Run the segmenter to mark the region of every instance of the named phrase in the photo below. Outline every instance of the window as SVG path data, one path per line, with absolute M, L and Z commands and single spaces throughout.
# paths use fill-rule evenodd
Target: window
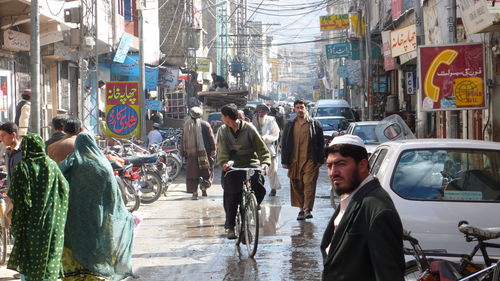
M 441 149 L 429 149 L 427 150 L 411 150 L 403 152 L 400 157 L 392 177 L 391 188 L 399 195 L 407 199 L 424 200 L 467 201 L 500 201 L 500 176 L 499 172 L 500 158 L 500 151 L 472 149 L 451 149 L 447 150 Z
M 369 159 L 370 169 L 370 173 L 374 176 L 376 176 L 377 175 L 382 164 L 388 151 L 387 149 L 380 149 Z

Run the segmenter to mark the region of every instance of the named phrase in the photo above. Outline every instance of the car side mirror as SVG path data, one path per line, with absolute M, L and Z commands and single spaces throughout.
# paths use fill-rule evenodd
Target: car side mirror
M 398 138 L 401 135 L 402 131 L 401 127 L 398 124 L 394 123 L 385 128 L 383 131 L 384 136 L 388 139 L 390 140 L 394 140 Z

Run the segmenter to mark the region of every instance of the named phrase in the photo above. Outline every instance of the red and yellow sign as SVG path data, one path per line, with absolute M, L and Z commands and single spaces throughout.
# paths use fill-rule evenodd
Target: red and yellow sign
M 121 138 L 127 138 L 133 135 L 140 137 L 140 91 L 139 82 L 106 82 L 106 135 Z
M 340 14 L 338 15 L 320 16 L 320 30 L 323 31 L 331 30 L 344 29 L 348 29 L 350 25 L 349 20 L 349 15 L 347 14 Z
M 483 45 L 475 43 L 473 44 L 459 44 L 440 46 L 423 46 L 419 48 L 420 82 L 422 108 L 424 111 L 447 110 L 474 109 L 482 108 L 486 107 L 484 95 L 484 64 Z
M 406 53 L 417 50 L 417 46 L 416 25 L 414 24 L 404 28 L 395 30 L 390 32 L 390 42 L 391 56 L 394 58 Z

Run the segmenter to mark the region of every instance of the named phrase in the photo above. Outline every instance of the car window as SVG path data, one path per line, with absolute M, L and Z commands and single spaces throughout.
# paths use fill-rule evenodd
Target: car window
M 375 176 L 376 176 L 384 160 L 386 155 L 387 155 L 388 149 L 380 149 L 377 153 L 376 158 L 372 161 L 371 162 L 372 158 L 370 158 L 370 173 Z
M 426 150 L 412 150 L 404 151 L 398 160 L 391 182 L 391 188 L 399 195 L 407 199 L 426 200 L 459 201 L 500 201 L 500 176 L 498 172 L 500 161 L 500 151 L 472 149 L 453 149 L 445 150 L 430 149 Z
M 362 126 L 358 126 L 354 127 L 352 134 L 359 136 L 366 143 L 378 143 L 378 139 L 375 132 L 376 125 L 366 125 Z
M 343 119 L 319 119 L 320 123 L 322 124 L 323 130 L 327 131 L 330 130 L 337 130 L 339 127 L 340 121 Z

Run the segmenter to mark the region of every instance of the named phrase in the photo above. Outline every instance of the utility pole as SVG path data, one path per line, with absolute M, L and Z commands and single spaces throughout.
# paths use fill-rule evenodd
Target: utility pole
M 447 23 L 448 27 L 447 38 L 447 43 L 456 43 L 456 0 L 448 0 L 448 18 Z M 446 111 L 445 115 L 446 117 L 446 138 L 458 138 L 457 126 L 458 128 L 458 111 Z
M 147 136 L 146 119 L 147 110 L 145 107 L 146 96 L 145 77 L 144 42 L 144 26 L 143 9 L 143 5 L 142 0 L 137 0 L 136 4 L 138 13 L 139 29 L 139 60 L 140 75 L 139 79 L 140 91 L 139 95 L 140 103 L 140 134 L 141 140 L 145 141 Z
M 41 109 L 40 73 L 40 36 L 39 9 L 38 0 L 31 0 L 31 32 L 30 55 L 31 77 L 31 97 L 32 101 L 30 119 L 31 127 L 34 133 L 41 134 Z
M 423 10 L 421 4 L 421 0 L 414 0 L 415 13 L 416 21 L 415 19 L 416 24 L 417 46 L 423 45 L 425 44 L 424 31 L 424 25 Z M 427 112 L 422 110 L 422 100 L 418 98 L 417 105 L 416 131 L 417 138 L 424 138 L 427 134 L 426 126 L 427 124 Z M 421 93 L 421 89 L 419 88 L 416 90 Z M 419 79 L 423 79 L 421 76 Z M 419 83 L 416 84 L 419 85 Z
M 373 79 L 372 78 L 373 73 L 372 72 L 371 46 L 371 29 L 370 25 L 371 15 L 370 17 L 371 12 L 371 8 L 370 1 L 365 1 L 365 17 L 366 21 L 365 34 L 365 41 L 366 61 L 365 84 L 365 90 L 367 98 L 368 104 L 368 120 L 373 120 L 373 102 L 372 83 Z

